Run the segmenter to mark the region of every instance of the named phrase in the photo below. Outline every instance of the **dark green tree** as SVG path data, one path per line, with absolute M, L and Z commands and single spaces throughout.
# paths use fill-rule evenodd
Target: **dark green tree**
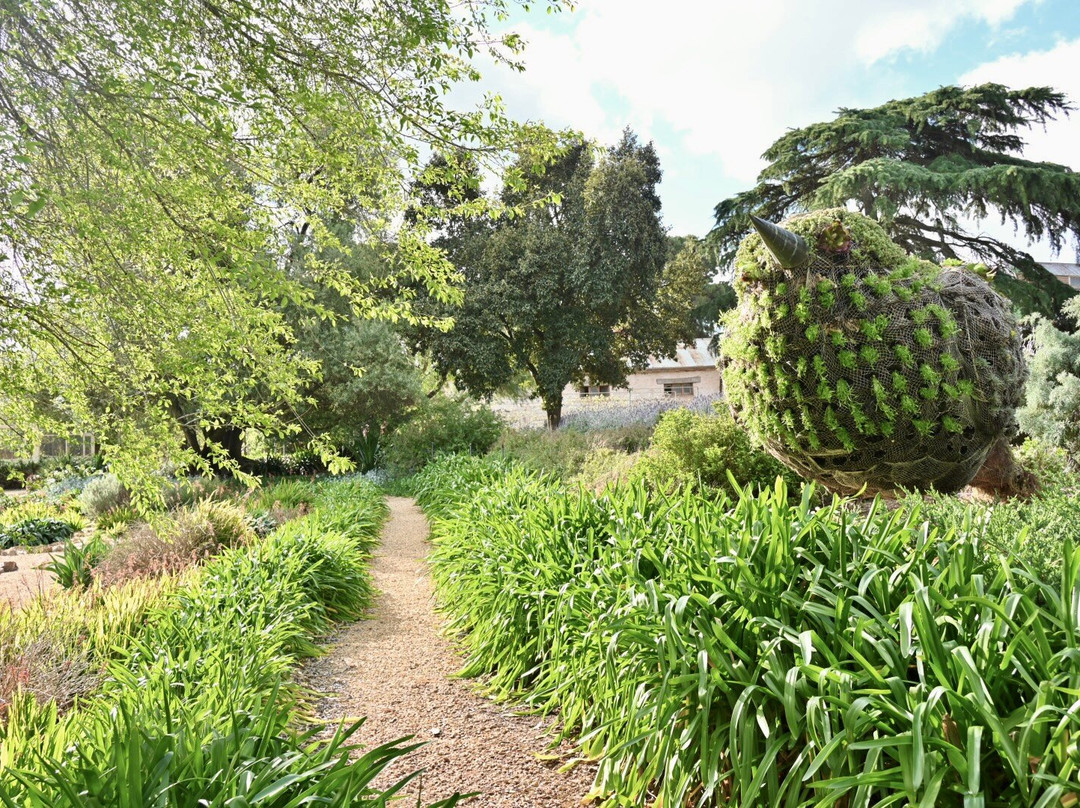
M 872 109 L 841 109 L 835 119 L 788 132 L 770 146 L 763 156 L 769 162 L 754 188 L 722 201 L 715 207 L 716 226 L 707 238 L 722 263 L 729 264 L 741 239 L 750 231 L 749 212 L 774 222 L 807 209 L 850 206 L 876 220 L 905 251 L 934 261 L 975 258 L 998 271 L 994 282 L 1022 312 L 1040 311 L 1052 316 L 1073 293 L 1025 252 L 995 238 L 966 230 L 964 220 L 995 215 L 1029 238 L 1043 238 L 1057 251 L 1069 240 L 1080 244 L 1080 175 L 1061 165 L 1025 160 L 1021 156 L 1025 143 L 1019 132 L 1027 126 L 1040 125 L 1071 110 L 1063 94 L 1043 86 L 1014 91 L 995 83 L 968 88 L 944 87 L 918 97 L 892 101 Z
M 662 175 L 653 145 L 642 145 L 628 129 L 618 144 L 596 158 L 590 144 L 571 140 L 543 174 L 530 174 L 502 191 L 503 202 L 525 211 L 523 215 L 482 224 L 450 216 L 440 224 L 444 236 L 438 241 L 463 277 L 464 303 L 458 307 L 427 299 L 425 314 L 453 316 L 455 326 L 447 332 L 425 326 L 414 331 L 417 348 L 428 351 L 437 370 L 474 395 L 487 396 L 526 373 L 553 429 L 561 423 L 563 389 L 571 382 L 587 379 L 594 383 L 622 384 L 630 366 L 642 366 L 650 355 L 670 355 L 679 342 L 693 338 L 692 300 L 702 292 L 711 274 L 702 262 L 667 262 L 667 246 L 656 187 Z M 418 193 L 429 205 L 441 194 L 446 208 L 455 209 L 477 194 L 478 183 L 440 184 L 439 160 L 434 161 L 428 185 Z
M 290 270 L 308 290 L 311 298 L 307 305 L 288 305 L 285 316 L 297 338 L 292 346 L 296 356 L 317 364 L 318 370 L 304 389 L 305 403 L 292 412 L 305 435 L 324 437 L 336 448 L 363 462 L 373 459 L 355 456 L 378 447 L 379 436 L 399 426 L 424 398 L 421 373 L 394 325 L 386 319 L 371 319 L 357 315 L 347 297 L 318 283 L 306 270 L 314 247 L 303 225 L 296 232 Z M 319 265 L 333 267 L 351 282 L 372 289 L 375 299 L 401 292 L 381 289 L 395 273 L 385 253 L 358 242 L 355 235 L 362 212 L 358 211 L 354 218 L 324 223 L 341 246 L 317 250 L 313 260 Z
M 694 324 L 695 336 L 699 338 L 715 337 L 721 314 L 735 307 L 737 300 L 736 293 L 728 281 L 710 281 L 693 296 L 691 303 L 691 317 Z M 668 266 L 666 270 L 670 274 L 696 278 L 704 277 L 711 278 L 716 274 L 715 258 L 702 240 L 692 236 L 668 236 Z

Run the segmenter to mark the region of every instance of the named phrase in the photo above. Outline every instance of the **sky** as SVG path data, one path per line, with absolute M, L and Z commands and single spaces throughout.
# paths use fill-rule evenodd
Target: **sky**
M 940 86 L 994 81 L 1014 87 L 1050 84 L 1080 106 L 1080 0 L 652 0 L 578 0 L 574 12 L 545 13 L 543 0 L 507 23 L 527 41 L 524 74 L 492 64 L 484 66 L 483 89 L 498 92 L 515 118 L 576 129 L 606 145 L 615 142 L 625 125 L 656 146 L 665 176 L 660 188 L 664 220 L 672 234 L 705 235 L 713 223 L 712 209 L 720 200 L 752 186 L 762 166 L 761 153 L 787 130 L 832 118 L 837 109 L 876 106 L 891 99 L 917 96 Z M 1080 167 L 1080 109 L 1073 116 L 1028 133 L 1025 157 Z M 981 229 L 1025 247 L 1025 240 L 997 222 L 984 222 Z M 1039 261 L 1055 258 L 1045 246 L 1029 247 Z M 1060 260 L 1075 260 L 1070 247 Z

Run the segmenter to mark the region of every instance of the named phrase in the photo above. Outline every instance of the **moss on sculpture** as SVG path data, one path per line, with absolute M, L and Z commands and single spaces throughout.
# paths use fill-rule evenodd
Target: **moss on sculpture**
M 1020 400 L 1025 373 L 1018 333 L 1007 302 L 967 267 L 943 267 L 909 256 L 890 239 L 878 224 L 859 214 L 836 208 L 790 218 L 779 231 L 761 222 L 770 244 L 755 232 L 743 241 L 737 253 L 735 286 L 740 304 L 730 315 L 722 348 L 725 391 L 734 415 L 773 455 L 804 476 L 839 491 L 927 488 L 954 491 L 972 480 L 995 441 L 1015 433 L 1014 411 Z

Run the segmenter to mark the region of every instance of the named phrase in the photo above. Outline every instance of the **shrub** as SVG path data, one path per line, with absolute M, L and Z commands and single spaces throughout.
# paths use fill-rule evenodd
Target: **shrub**
M 4 549 L 19 546 L 29 547 L 54 544 L 65 541 L 75 533 L 75 529 L 69 522 L 51 518 L 31 518 L 0 528 L 0 549 Z
M 573 480 L 598 492 L 609 485 L 635 478 L 635 469 L 640 459 L 640 453 L 629 454 L 602 446 L 591 450 L 582 464 L 580 473 Z
M 130 494 L 114 474 L 105 474 L 90 481 L 83 489 L 79 498 L 83 512 L 89 519 L 94 519 L 113 510 L 126 506 L 130 503 Z
M 581 478 L 588 481 L 604 476 L 609 470 L 609 466 L 626 466 L 625 457 L 646 447 L 652 435 L 652 426 L 631 425 L 612 429 L 600 429 L 584 432 L 573 429 L 562 429 L 553 432 L 545 429 L 504 430 L 491 451 L 530 469 L 551 472 L 566 480 Z
M 1075 802 L 1080 671 L 1074 661 L 1080 636 L 1074 611 L 1080 599 L 1080 553 L 1069 551 L 1055 584 L 1040 584 L 1022 561 L 987 559 L 978 531 L 941 534 L 924 529 L 918 511 L 885 510 L 878 501 L 857 517 L 839 499 L 821 509 L 812 504 L 812 488 L 795 502 L 782 487 L 728 497 L 657 496 L 640 484 L 610 489 L 603 496 L 563 491 L 554 479 L 511 469 L 439 462 L 416 479 L 418 496 L 433 518 L 432 567 L 441 603 L 469 653 L 463 675 L 481 676 L 494 696 L 518 696 L 537 712 L 559 711 L 566 733 L 578 735 L 583 758 L 601 758 L 594 791 L 617 805 L 712 806 L 902 805 L 1066 805 Z
M 1050 487 L 1028 500 L 1014 499 L 995 502 L 966 501 L 957 497 L 933 493 L 921 498 L 918 506 L 926 518 L 941 531 L 956 530 L 967 524 L 969 533 L 978 536 L 982 549 L 991 557 L 1008 557 L 1024 563 L 1045 583 L 1060 579 L 1065 545 L 1080 547 L 1080 499 L 1075 491 Z
M 398 476 L 417 471 L 440 454 L 451 453 L 483 454 L 490 450 L 499 437 L 502 427 L 500 419 L 487 407 L 473 405 L 466 401 L 440 396 L 428 403 L 410 420 L 398 428 L 389 438 L 386 456 L 387 467 Z
M 204 500 L 195 506 L 191 513 L 191 519 L 195 522 L 204 521 L 211 526 L 213 541 L 217 548 L 233 547 L 250 540 L 254 535 L 245 510 L 237 505 L 231 503 L 214 500 Z
M 165 575 L 177 573 L 197 563 L 203 556 L 199 554 L 192 555 L 178 547 L 145 522 L 130 527 L 100 559 L 93 569 L 93 579 L 104 587 L 114 587 L 134 580 L 159 578 Z
M 1066 451 L 1074 467 L 1080 465 L 1080 331 L 1070 334 L 1058 330 L 1048 321 L 1038 320 L 1034 332 L 1035 353 L 1029 362 L 1029 375 L 1024 406 L 1017 411 L 1017 419 L 1024 432 Z M 1074 298 L 1063 306 L 1063 313 L 1080 319 L 1080 298 Z
M 1066 450 L 1048 444 L 1041 440 L 1029 438 L 1016 450 L 1016 458 L 1024 468 L 1034 474 L 1041 490 L 1070 491 L 1080 491 L 1080 472 L 1073 467 Z
M 108 591 L 87 593 L 52 590 L 15 610 L 0 609 L 0 770 L 10 749 L 4 738 L 4 726 L 14 699 L 19 692 L 33 694 L 37 702 L 51 702 L 61 710 L 100 681 L 100 674 L 117 648 L 126 645 L 144 625 L 150 608 L 159 604 L 163 593 L 173 585 L 173 580 L 134 583 Z
M 42 633 L 19 648 L 18 652 L 6 656 L 0 667 L 0 721 L 4 720 L 6 710 L 18 694 L 32 697 L 37 701 L 51 703 L 61 710 L 67 709 L 81 696 L 95 689 L 100 684 L 100 676 L 93 668 L 85 653 L 75 652 L 54 634 Z
M 157 517 L 154 524 L 136 524 L 103 555 L 94 572 L 94 577 L 105 586 L 112 586 L 128 580 L 177 573 L 219 553 L 224 549 L 242 544 L 255 535 L 245 512 L 237 506 L 212 500 L 202 500 L 193 507 Z
M 634 473 L 642 477 L 654 488 L 670 491 L 686 486 L 711 488 L 732 491 L 728 476 L 729 471 L 739 485 L 755 487 L 772 487 L 779 475 L 793 488 L 798 487 L 801 482 L 798 476 L 767 454 L 752 445 L 745 429 L 738 425 L 725 410 L 709 414 L 698 414 L 685 409 L 675 409 L 664 414 L 655 430 L 651 447 L 643 455 Z
M 591 438 L 584 433 L 571 430 L 560 430 L 553 432 L 547 429 L 507 430 L 503 431 L 492 449 L 493 453 L 513 461 L 523 467 L 537 471 L 547 471 L 565 479 L 569 479 L 579 474 L 593 446 Z
M 627 454 L 643 451 L 650 445 L 654 432 L 654 426 L 645 424 L 630 424 L 613 428 L 593 431 L 588 433 L 603 446 Z

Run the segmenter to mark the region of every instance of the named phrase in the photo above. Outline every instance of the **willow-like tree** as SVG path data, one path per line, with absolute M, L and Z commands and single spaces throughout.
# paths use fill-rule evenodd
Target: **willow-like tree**
M 439 241 L 463 276 L 464 302 L 459 306 L 428 300 L 431 316 L 453 317 L 453 330 L 418 329 L 416 346 L 429 352 L 436 369 L 473 394 L 487 396 L 525 376 L 530 390 L 541 402 L 551 429 L 560 425 L 564 388 L 574 381 L 617 385 L 625 382 L 629 367 L 644 365 L 650 355 L 671 355 L 678 344 L 696 336 L 692 311 L 696 299 L 704 293 L 712 271 L 707 262 L 692 260 L 667 261 L 668 249 L 656 187 L 662 175 L 653 144 L 643 144 L 627 129 L 619 143 L 596 157 L 592 145 L 572 140 L 544 174 L 530 176 L 524 186 L 503 188 L 502 203 L 516 208 L 529 198 L 543 195 L 551 200 L 547 205 L 486 224 L 447 214 L 439 221 L 443 236 Z M 450 209 L 479 200 L 478 181 L 456 187 L 440 180 L 440 167 L 460 160 L 441 157 L 432 162 L 432 174 L 419 195 L 436 208 L 441 198 Z
M 774 221 L 808 209 L 851 206 L 877 221 L 905 251 L 931 260 L 976 259 L 998 270 L 994 281 L 1022 312 L 1039 311 L 1052 316 L 1073 293 L 1025 252 L 1008 243 L 968 229 L 970 221 L 995 216 L 1030 239 L 1044 239 L 1055 251 L 1080 238 L 1080 176 L 1066 166 L 1023 159 L 1023 129 L 1047 122 L 1071 109 L 1063 94 L 1045 86 L 1013 91 L 995 83 L 968 88 L 944 87 L 918 97 L 892 101 L 872 109 L 842 109 L 835 119 L 790 131 L 771 145 L 763 156 L 768 162 L 754 188 L 720 202 L 715 208 L 716 224 L 708 239 L 723 263 L 730 263 L 741 238 L 750 231 L 749 213 Z
M 462 112 L 447 101 L 452 85 L 479 78 L 471 60 L 483 50 L 511 62 L 521 44 L 514 35 L 494 36 L 488 26 L 517 0 L 468 0 L 458 3 L 400 0 L 358 4 L 344 0 L 253 0 L 85 0 L 11 0 L 0 3 L 0 378 L 5 443 L 29 442 L 43 431 L 93 430 L 124 475 L 133 480 L 150 472 L 164 454 L 194 465 L 228 464 L 231 452 L 213 439 L 218 430 L 256 429 L 270 435 L 287 432 L 306 383 L 319 374 L 318 363 L 297 355 L 283 305 L 304 306 L 327 318 L 305 281 L 311 278 L 347 298 L 355 316 L 397 319 L 414 316 L 399 289 L 414 283 L 439 300 L 455 299 L 451 265 L 429 243 L 422 219 L 400 225 L 410 180 L 428 148 L 462 148 L 497 170 L 506 146 L 532 137 L 504 117 L 497 98 Z M 377 249 L 390 243 L 391 273 L 367 283 L 322 256 L 338 237 L 324 223 L 356 216 L 355 235 Z M 289 271 L 289 249 L 299 228 L 310 243 L 302 273 Z M 58 421 L 31 403 L 43 392 L 62 401 L 71 420 Z M 199 437 L 195 449 L 184 441 L 174 422 L 177 400 Z

